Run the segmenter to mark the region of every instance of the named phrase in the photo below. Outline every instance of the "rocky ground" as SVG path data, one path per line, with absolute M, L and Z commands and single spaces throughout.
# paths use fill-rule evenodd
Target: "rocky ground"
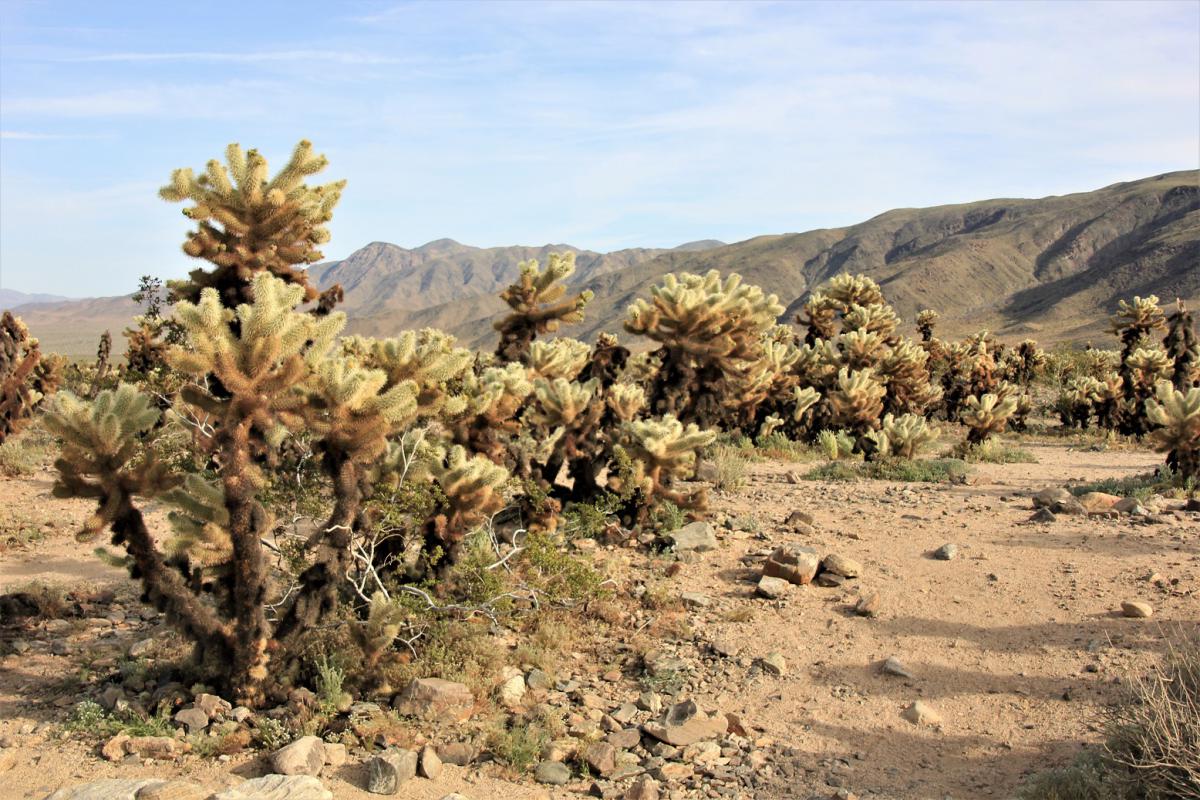
M 70 535 L 88 507 L 48 497 L 49 474 L 1 481 L 0 594 L 40 581 L 67 588 L 58 619 L 20 616 L 22 608 L 4 608 L 0 637 L 0 783 L 5 797 L 40 798 L 97 779 L 175 781 L 114 787 L 111 797 L 203 797 L 357 798 L 398 781 L 400 797 L 439 799 L 457 793 L 472 800 L 599 796 L 639 798 L 1006 798 L 1028 773 L 1071 758 L 1083 743 L 1096 741 L 1099 715 L 1125 673 L 1153 662 L 1174 626 L 1195 626 L 1200 618 L 1200 513 L 1184 511 L 1182 501 L 1160 500 L 1114 512 L 1101 497 L 1090 513 L 1050 494 L 1036 520 L 1033 495 L 1045 489 L 1148 472 L 1161 458 L 1145 450 L 1096 450 L 1048 441 L 1029 445 L 1037 464 L 977 464 L 966 484 L 834 483 L 797 480 L 809 466 L 775 461 L 753 462 L 744 490 L 713 496 L 714 524 L 681 534 L 677 557 L 624 547 L 588 548 L 639 609 L 605 650 L 571 653 L 559 674 L 514 671 L 497 690 L 498 701 L 518 709 L 540 706 L 564 717 L 565 731 L 523 780 L 484 760 L 452 720 L 468 715 L 481 699 L 437 682 L 412 687 L 397 702 L 413 722 L 405 732 L 380 731 L 383 708 L 359 702 L 343 716 L 352 740 L 394 745 L 382 758 L 304 738 L 284 754 L 187 752 L 183 732 L 235 739 L 275 711 L 252 716 L 181 686 L 158 686 L 120 666 L 177 647 L 158 615 L 141 607 L 124 572 L 104 566 Z M 73 708 L 89 695 L 108 707 L 172 697 L 178 691 L 177 735 L 89 740 L 62 733 Z M 302 715 L 313 699 L 299 694 L 280 714 Z M 291 774 L 256 785 L 244 782 L 273 772 Z

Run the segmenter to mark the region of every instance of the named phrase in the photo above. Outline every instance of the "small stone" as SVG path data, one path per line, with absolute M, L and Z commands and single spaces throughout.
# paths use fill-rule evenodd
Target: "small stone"
M 543 784 L 560 786 L 568 783 L 571 778 L 571 773 L 569 768 L 565 764 L 554 761 L 543 761 L 537 765 L 535 772 L 535 780 Z
M 778 599 L 787 593 L 790 583 L 786 580 L 782 578 L 763 575 L 760 579 L 756 587 L 756 593 L 761 597 L 768 599 Z
M 1114 505 L 1123 499 L 1118 496 L 1101 492 L 1088 492 L 1077 498 L 1079 503 L 1087 513 L 1100 513 L 1113 510 Z
M 801 510 L 793 510 L 785 520 L 784 525 L 791 528 L 801 525 L 808 526 L 812 526 L 814 522 L 813 516 L 808 512 Z
M 254 713 L 248 708 L 243 706 L 239 706 L 232 709 L 229 714 L 230 718 L 239 723 L 243 723 L 251 717 Z
M 637 746 L 641 740 L 641 734 L 639 728 L 628 728 L 610 733 L 605 740 L 614 747 L 623 750 L 628 750 Z
M 939 713 L 935 711 L 932 707 L 922 701 L 918 700 L 913 703 L 904 710 L 902 717 L 906 720 L 918 726 L 937 726 L 942 723 L 942 719 Z
M 588 747 L 584 753 L 584 760 L 593 772 L 603 777 L 610 775 L 616 769 L 616 748 L 611 744 L 605 741 L 594 743 Z
M 418 765 L 418 771 L 421 776 L 435 781 L 441 775 L 443 768 L 443 764 L 436 751 L 432 746 L 426 745 L 420 750 Z
M 176 713 L 173 718 L 175 722 L 185 727 L 190 735 L 201 732 L 208 726 L 210 720 L 208 715 L 199 708 L 191 707 L 182 710 Z
M 702 521 L 695 521 L 666 535 L 676 552 L 685 552 L 689 551 L 700 552 L 715 550 L 718 545 L 714 530 L 708 522 Z
M 417 753 L 410 750 L 391 748 L 371 758 L 368 764 L 368 791 L 377 794 L 396 794 L 402 784 L 413 778 L 416 774 L 418 759 Z
M 131 738 L 125 734 L 117 734 L 109 739 L 101 748 L 101 754 L 106 760 L 114 762 L 122 760 L 127 754 L 125 747 L 125 743 Z
M 777 652 L 772 652 L 761 659 L 761 664 L 764 670 L 772 675 L 781 676 L 786 672 L 786 662 L 783 656 Z
M 194 698 L 193 706 L 206 714 L 210 720 L 215 720 L 223 717 L 231 713 L 232 709 L 231 704 L 218 696 L 206 693 L 200 693 Z
M 173 738 L 160 736 L 129 737 L 124 743 L 124 749 L 126 753 L 144 759 L 171 760 L 190 747 L 187 744 Z
M 710 716 L 699 710 L 694 701 L 687 700 L 671 706 L 659 719 L 646 722 L 642 727 L 643 731 L 655 739 L 675 747 L 684 747 L 705 739 L 714 738 L 724 734 L 728 727 L 728 721 L 721 715 Z
M 520 674 L 516 674 L 504 681 L 498 689 L 498 698 L 503 705 L 509 708 L 512 708 L 520 705 L 526 693 L 526 685 L 524 676 Z
M 624 800 L 660 800 L 659 783 L 650 777 L 641 777 L 632 784 L 626 791 L 624 795 Z
M 304 736 L 276 751 L 269 757 L 274 773 L 285 775 L 300 775 L 319 776 L 325 764 L 324 746 L 322 740 L 316 736 Z
M 709 607 L 712 603 L 711 598 L 703 593 L 695 592 L 685 592 L 680 595 L 681 600 L 685 606 L 696 608 L 704 608 Z
M 436 719 L 443 718 L 454 721 L 464 721 L 473 715 L 475 701 L 470 689 L 463 684 L 436 678 L 414 679 L 394 701 L 394 707 L 402 714 L 428 719 Z
M 914 676 L 900 660 L 894 656 L 888 658 L 883 662 L 882 669 L 883 673 L 912 680 Z
M 526 687 L 530 690 L 537 691 L 541 691 L 550 690 L 552 683 L 550 676 L 542 670 L 534 668 L 530 670 L 525 678 Z
M 473 762 L 476 756 L 476 750 L 468 742 L 455 742 L 442 745 L 437 748 L 437 753 L 442 762 L 452 764 L 456 766 L 466 766 Z
M 866 617 L 873 617 L 877 615 L 882 605 L 882 599 L 878 590 L 867 594 L 860 595 L 854 607 L 855 614 Z
M 325 761 L 325 765 L 329 767 L 336 768 L 345 764 L 348 760 L 348 752 L 345 744 L 337 743 L 324 742 L 323 747 Z
M 837 554 L 831 554 L 826 556 L 822 563 L 823 569 L 828 572 L 848 578 L 854 578 L 860 576 L 863 570 L 862 565 L 854 559 Z
M 141 789 L 163 784 L 164 780 L 152 778 L 140 778 L 138 779 L 104 779 L 72 787 L 60 789 L 49 795 L 45 800 L 134 800 Z
M 952 543 L 948 543 L 943 545 L 933 552 L 933 557 L 938 560 L 949 561 L 954 559 L 958 553 L 958 546 Z
M 819 569 L 820 561 L 814 549 L 794 544 L 787 544 L 777 547 L 763 566 L 763 576 L 781 578 L 795 585 L 805 585 L 811 582 Z
M 1049 508 L 1043 507 L 1033 513 L 1028 520 L 1029 523 L 1050 523 L 1056 521 L 1057 517 Z
M 1130 618 L 1150 618 L 1154 613 L 1151 605 L 1143 601 L 1131 600 L 1121 602 L 1121 609 L 1123 616 Z

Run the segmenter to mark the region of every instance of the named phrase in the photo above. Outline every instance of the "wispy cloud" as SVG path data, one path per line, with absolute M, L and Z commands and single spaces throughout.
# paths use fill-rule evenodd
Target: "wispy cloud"
M 414 59 L 363 52 L 297 49 L 290 50 L 255 52 L 186 51 L 176 52 L 123 52 L 64 57 L 55 60 L 78 63 L 126 63 L 181 62 L 240 63 L 247 64 L 281 62 L 326 62 L 353 65 L 416 63 Z
M 0 140 L 29 141 L 55 141 L 86 140 L 96 140 L 106 138 L 111 138 L 111 135 L 91 134 L 69 134 L 26 131 L 0 130 Z

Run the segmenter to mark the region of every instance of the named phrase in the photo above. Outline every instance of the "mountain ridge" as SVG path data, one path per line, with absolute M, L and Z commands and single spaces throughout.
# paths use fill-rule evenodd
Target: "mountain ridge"
M 520 261 L 569 250 L 576 253 L 577 271 L 570 281 L 572 289 L 591 289 L 595 295 L 583 322 L 562 332 L 586 340 L 601 331 L 620 332 L 624 308 L 674 270 L 738 272 L 748 281 L 778 295 L 787 309 L 784 321 L 791 321 L 809 292 L 839 272 L 863 272 L 877 281 L 902 317 L 910 323 L 920 308 L 938 309 L 946 335 L 959 335 L 985 327 L 1009 338 L 1030 336 L 1048 341 L 1098 337 L 1119 299 L 1136 294 L 1200 301 L 1200 170 L 1186 170 L 1117 183 L 1097 190 L 1034 199 L 1004 198 L 922 208 L 891 209 L 852 226 L 760 236 L 731 244 L 702 239 L 670 249 L 636 248 L 600 253 L 563 244 L 476 248 L 443 237 L 410 249 L 377 240 L 340 259 L 312 265 L 309 275 L 319 287 L 342 283 L 350 332 L 384 336 L 409 328 L 440 327 L 474 346 L 489 346 L 494 339 L 491 322 L 507 308 L 495 295 L 515 279 Z M 71 355 L 90 355 L 103 328 L 122 328 L 137 308 L 128 297 L 25 306 L 21 311 L 34 334 Z

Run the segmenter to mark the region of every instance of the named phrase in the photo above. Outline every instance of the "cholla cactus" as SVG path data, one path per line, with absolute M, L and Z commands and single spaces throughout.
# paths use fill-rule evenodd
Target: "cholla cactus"
M 1159 297 L 1151 295 L 1144 298 L 1136 295 L 1132 301 L 1120 301 L 1117 313 L 1110 319 L 1110 331 L 1121 339 L 1124 350 L 1131 352 L 1146 341 L 1156 331 L 1165 327 L 1165 316 L 1158 304 Z
M 740 276 L 732 275 L 724 279 L 714 270 L 703 276 L 688 273 L 666 275 L 662 285 L 651 288 L 651 300 L 638 299 L 628 309 L 625 326 L 628 331 L 646 336 L 662 345 L 661 364 L 648 393 L 652 408 L 657 412 L 671 413 L 682 420 L 713 424 L 726 420 L 729 410 L 717 398 L 733 389 L 744 366 L 761 359 L 766 336 L 783 310 L 775 295 L 765 295 L 759 287 L 742 284 Z
M 635 490 L 641 492 L 643 503 L 639 510 L 640 519 L 645 519 L 655 504 L 667 500 L 682 508 L 701 510 L 706 500 L 702 489 L 689 493 L 684 493 L 673 488 L 674 481 L 685 479 L 693 473 L 698 451 L 716 439 L 716 432 L 702 430 L 694 424 L 685 425 L 676 418 L 669 415 L 658 419 L 639 420 L 623 424 L 621 434 L 621 447 L 633 466 L 628 475 L 615 475 L 610 478 L 610 486 L 619 493 L 628 494 Z
M 1089 376 L 1079 376 L 1071 379 L 1060 393 L 1055 403 L 1055 409 L 1063 425 L 1067 427 L 1076 427 L 1087 429 L 1092 415 L 1100 398 L 1103 384 L 1098 380 Z
M 453 336 L 434 329 L 423 329 L 419 331 L 406 331 L 393 338 L 379 340 L 361 337 L 349 337 L 342 340 L 342 351 L 365 367 L 380 370 L 386 375 L 388 388 L 410 380 L 417 388 L 417 413 L 423 420 L 444 416 L 452 417 L 464 412 L 467 402 L 455 389 L 469 371 L 474 361 L 474 354 L 468 349 L 457 347 Z
M 913 414 L 907 414 L 897 417 L 888 413 L 883 419 L 880 430 L 871 434 L 881 455 L 910 460 L 916 458 L 920 451 L 937 440 L 938 436 L 937 432 L 929 427 L 924 417 Z
M 443 451 L 435 456 L 429 469 L 432 477 L 446 498 L 446 510 L 429 520 L 426 527 L 425 555 L 430 558 L 440 549 L 446 558 L 438 563 L 443 568 L 454 562 L 456 551 L 465 535 L 477 528 L 504 506 L 504 499 L 500 489 L 508 478 L 508 471 L 484 457 L 477 455 L 471 456 L 461 446 L 454 446 L 447 452 Z
M 1189 388 L 1186 392 L 1178 390 L 1165 380 L 1158 384 L 1155 398 L 1147 403 L 1146 410 L 1150 421 L 1158 427 L 1149 434 L 1159 450 L 1168 453 L 1167 464 L 1185 479 L 1193 482 L 1200 481 L 1200 388 Z
M 573 380 L 577 378 L 589 361 L 590 349 L 585 343 L 570 338 L 558 338 L 547 341 L 534 341 L 530 347 L 528 365 L 532 377 Z
M 975 396 L 968 397 L 960 421 L 970 429 L 966 440 L 969 445 L 980 444 L 993 434 L 1003 432 L 1009 419 L 1017 409 L 1018 403 L 1017 398 L 1012 396 L 1002 398 L 995 394 L 988 393 L 981 397 Z
M 940 316 L 936 311 L 930 309 L 926 309 L 918 312 L 916 319 L 916 325 L 921 337 L 922 341 L 927 343 L 933 340 L 937 322 Z
M 575 253 L 550 254 L 545 271 L 541 270 L 536 259 L 520 263 L 520 276 L 517 282 L 507 288 L 500 296 L 512 309 L 511 313 L 494 325 L 502 336 L 496 355 L 502 362 L 525 362 L 535 336 L 557 331 L 561 324 L 577 323 L 583 319 L 583 310 L 593 295 L 589 290 L 568 296 L 565 282 L 575 271 Z
M 45 396 L 43 389 L 53 390 L 58 385 L 40 387 L 38 369 L 43 359 L 37 339 L 30 337 L 24 323 L 6 310 L 0 317 L 0 444 L 27 423 L 36 407 L 41 403 Z
M 851 371 L 844 367 L 838 373 L 836 387 L 828 396 L 832 409 L 834 422 L 840 428 L 850 430 L 861 436 L 877 427 L 883 408 L 883 401 L 886 391 L 871 369 Z
M 612 386 L 606 396 L 606 402 L 616 418 L 621 422 L 631 422 L 638 416 L 647 403 L 644 389 L 640 385 L 617 383 Z
M 204 259 L 216 266 L 214 270 L 197 269 L 190 273 L 190 281 L 171 284 L 175 298 L 197 302 L 204 288 L 215 288 L 222 304 L 231 308 L 252 299 L 248 289 L 255 274 L 264 271 L 302 288 L 304 302 L 316 299 L 319 292 L 309 284 L 306 271 L 296 267 L 320 261 L 322 253 L 316 248 L 330 239 L 327 225 L 345 184 L 344 180 L 311 188 L 302 181 L 324 169 L 327 164 L 325 157 L 313 153 L 311 142 L 301 140 L 288 163 L 273 179 L 269 177 L 267 160 L 256 150 L 245 151 L 236 143 L 226 147 L 226 165 L 210 159 L 203 174 L 197 177 L 187 168 L 173 171 L 170 183 L 159 191 L 162 198 L 171 202 L 193 202 L 183 213 L 198 224 L 182 248 L 190 256 Z
M 1182 300 L 1177 300 L 1176 308 L 1168 319 L 1168 333 L 1164 340 L 1164 345 L 1173 362 L 1172 383 L 1177 390 L 1182 391 L 1200 384 L 1200 340 L 1197 336 L 1192 315 L 1186 308 Z

